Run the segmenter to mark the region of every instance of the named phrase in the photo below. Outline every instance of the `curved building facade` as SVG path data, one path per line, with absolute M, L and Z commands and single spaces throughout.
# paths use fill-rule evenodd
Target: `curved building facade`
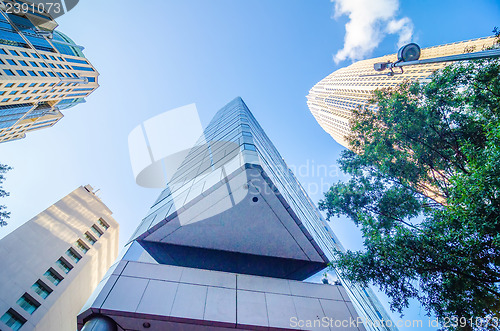
M 307 98 L 308 107 L 320 126 L 344 147 L 349 148 L 346 138 L 350 131 L 349 122 L 352 116 L 352 110 L 364 105 L 371 97 L 374 90 L 379 89 L 395 87 L 406 80 L 425 82 L 434 71 L 441 69 L 452 63 L 449 62 L 427 64 L 404 67 L 403 73 L 390 76 L 375 72 L 373 65 L 379 62 L 397 62 L 397 53 L 376 58 L 356 62 L 349 66 L 337 70 L 320 81 L 311 89 Z M 426 48 L 422 49 L 420 59 L 439 57 L 453 55 L 482 50 L 495 44 L 495 37 L 488 37 Z M 399 68 L 393 70 L 398 73 Z

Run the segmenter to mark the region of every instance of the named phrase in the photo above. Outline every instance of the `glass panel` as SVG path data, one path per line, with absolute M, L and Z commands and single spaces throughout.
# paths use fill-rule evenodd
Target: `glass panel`
M 16 313 L 11 309 L 5 313 L 0 319 L 1 321 L 13 330 L 16 331 L 18 330 L 25 324 L 26 320 Z
M 89 249 L 81 240 L 77 240 L 75 244 L 83 253 L 86 253 Z
M 32 290 L 39 295 L 44 299 L 48 297 L 52 291 L 51 289 L 47 287 L 44 283 L 39 280 L 31 286 Z
M 80 262 L 81 257 L 71 248 L 66 251 L 66 255 L 72 260 L 76 263 Z
M 91 231 L 99 237 L 103 236 L 102 235 L 102 232 L 94 225 L 91 227 Z
M 93 245 L 97 242 L 96 241 L 88 232 L 86 234 L 85 232 L 85 237 L 90 244 L 91 242 L 91 245 Z
M 26 294 L 24 294 L 17 302 L 18 305 L 30 314 L 34 314 L 33 313 L 40 305 L 39 303 L 32 299 Z
M 109 225 L 105 222 L 104 221 L 101 217 L 98 221 L 99 225 L 101 225 L 106 231 L 109 227 Z M 79 89 L 75 89 L 75 91 L 77 90 Z
M 50 269 L 46 271 L 44 275 L 48 279 L 55 285 L 57 286 L 62 280 L 63 278 L 56 273 L 51 269 Z
M 62 270 L 66 273 L 69 273 L 71 271 L 72 267 L 72 266 L 67 263 L 61 258 L 56 261 L 56 265 Z

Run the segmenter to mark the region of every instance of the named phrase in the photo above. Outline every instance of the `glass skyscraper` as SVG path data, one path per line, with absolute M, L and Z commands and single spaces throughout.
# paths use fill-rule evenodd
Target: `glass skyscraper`
M 53 126 L 63 117 L 61 111 L 83 102 L 85 98 L 99 86 L 97 80 L 99 74 L 82 53 L 82 47 L 73 42 L 69 37 L 56 30 L 57 24 L 47 13 L 36 11 L 37 6 L 20 7 L 28 10 L 14 10 L 7 5 L 28 3 L 23 1 L 3 1 L 0 7 L 0 143 L 25 137 L 27 132 Z
M 99 324 L 105 330 L 115 330 L 117 325 L 126 330 L 136 324 L 154 330 L 175 329 L 250 329 L 254 328 L 299 329 L 327 329 L 333 326 L 326 321 L 364 321 L 366 324 L 350 324 L 351 330 L 389 330 L 394 329 L 374 321 L 391 321 L 370 289 L 356 286 L 342 280 L 342 285 L 315 284 L 302 281 L 326 268 L 334 256 L 334 252 L 343 248 L 261 127 L 241 98 L 236 98 L 218 112 L 170 180 L 168 186 L 154 203 L 123 251 L 121 259 L 112 267 L 78 318 L 79 327 L 86 331 Z

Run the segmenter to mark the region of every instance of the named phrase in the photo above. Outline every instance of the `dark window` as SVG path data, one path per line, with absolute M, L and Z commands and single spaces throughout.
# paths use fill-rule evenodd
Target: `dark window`
M 33 284 L 31 288 L 33 291 L 39 295 L 44 299 L 48 297 L 52 291 L 49 287 L 40 280 L 39 280 Z
M 82 257 L 72 248 L 71 248 L 66 251 L 66 255 L 72 260 L 76 263 L 78 263 L 81 259 Z
M 103 233 L 96 225 L 92 225 L 91 230 L 93 233 L 99 237 L 101 237 Z
M 41 305 L 38 302 L 26 293 L 19 299 L 18 298 L 17 304 L 27 312 L 30 314 L 34 314 L 32 313 Z
M 44 276 L 48 279 L 55 285 L 57 286 L 63 279 L 63 277 L 61 276 L 51 268 L 45 272 Z
M 14 60 L 10 59 L 5 60 L 10 64 L 13 65 L 17 65 L 17 64 Z
M 98 221 L 99 225 L 101 225 L 106 231 L 109 227 L 109 225 L 101 218 L 100 217 Z
M 56 261 L 56 265 L 67 274 L 68 273 L 70 272 L 73 267 L 66 261 L 62 258 L 60 258 Z
M 4 69 L 4 72 L 9 76 L 15 76 L 15 75 L 12 71 L 8 69 Z
M 88 246 L 84 244 L 82 240 L 78 239 L 75 244 L 84 254 L 89 250 L 89 247 Z
M 16 331 L 20 329 L 26 322 L 27 320 L 25 319 L 20 315 L 12 309 L 9 309 L 0 319 L 1 321 L 13 330 Z
M 85 236 L 86 240 L 92 245 L 94 245 L 96 243 L 96 239 L 95 239 L 87 232 L 86 231 Z
M 20 70 L 16 70 L 19 75 L 22 76 L 27 76 L 27 75 L 24 71 Z

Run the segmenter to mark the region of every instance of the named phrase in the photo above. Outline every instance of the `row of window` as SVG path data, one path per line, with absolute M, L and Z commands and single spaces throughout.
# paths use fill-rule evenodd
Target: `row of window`
M 86 61 L 81 59 L 63 58 L 59 56 L 48 55 L 42 54 L 38 55 L 37 53 L 31 53 L 31 55 L 24 51 L 11 50 L 7 50 L 10 52 L 8 52 L 4 49 L 0 48 L 0 54 L 17 56 L 21 57 L 30 58 L 50 60 L 56 61 L 58 60 L 61 62 L 68 62 L 82 64 L 90 64 Z M 62 70 L 62 68 L 63 67 L 58 64 L 58 65 Z M 48 64 L 52 66 L 50 67 L 56 68 L 50 64 Z M 65 65 L 69 70 L 69 66 Z M 88 69 L 84 69 L 82 70 L 86 70 Z
M 41 67 L 46 68 L 50 68 L 48 67 L 55 69 L 59 68 L 60 69 L 65 69 L 72 70 L 71 66 L 51 63 L 39 62 L 31 61 L 19 60 L 15 61 L 14 59 L 6 59 L 5 60 L 0 59 L 0 64 L 5 64 L 5 61 L 9 64 L 15 66 L 22 65 L 20 66 L 28 67 L 32 67 L 37 68 Z
M 18 76 L 25 77 L 29 75 L 29 76 L 36 77 L 58 77 L 56 76 L 63 78 L 65 77 L 70 78 L 80 78 L 74 73 L 65 73 L 48 71 L 39 71 L 35 72 L 34 70 L 15 70 L 15 73 L 13 70 L 7 69 L 3 69 L 3 72 L 8 76 Z M 1 72 L 0 75 L 2 75 Z
M 31 55 L 24 51 L 11 50 L 7 50 L 9 51 L 9 53 L 4 49 L 0 48 L 0 54 L 9 55 L 9 54 L 15 56 L 21 56 L 28 58 L 33 58 L 40 59 L 40 56 L 36 53 L 31 53 Z M 64 59 L 61 57 L 56 57 L 51 55 L 47 56 L 48 55 L 41 54 L 41 57 L 46 60 L 49 60 L 49 58 L 54 61 L 60 60 L 58 61 L 64 62 Z
M 19 330 L 26 322 L 27 320 L 14 310 L 11 307 L 0 319 L 5 324 L 15 331 Z M 17 301 L 16 303 L 30 315 L 34 313 L 42 304 L 26 292 Z M 32 290 L 39 295 L 43 299 L 45 299 L 54 291 L 39 278 L 31 287 Z M 56 286 L 65 278 L 52 268 L 49 268 L 44 274 L 45 279 L 49 281 Z M 57 267 L 67 274 L 73 269 L 73 265 L 67 261 L 64 257 L 60 257 L 55 263 Z M 66 256 L 76 264 L 82 259 L 82 255 L 71 246 L 66 252 Z M 83 240 L 79 239 L 75 242 L 75 245 L 83 254 L 87 253 L 90 248 Z M 92 225 L 90 229 L 95 236 L 100 237 L 103 235 L 103 231 L 97 225 Z M 87 231 L 84 235 L 87 242 L 93 245 L 97 242 L 96 238 Z M 107 230 L 110 226 L 101 218 L 97 221 L 101 227 Z
M 38 87 L 43 87 L 48 86 L 46 87 L 51 87 L 55 85 L 56 87 L 60 86 L 75 86 L 79 84 L 77 83 L 67 83 L 64 85 L 63 81 L 58 83 L 31 83 L 27 86 L 30 87 Z M 15 87 L 16 84 L 14 83 L 8 83 L 3 87 L 8 88 Z M 21 83 L 17 84 L 17 87 L 24 87 L 28 84 L 26 83 Z M 1 83 L 0 85 L 1 87 Z

